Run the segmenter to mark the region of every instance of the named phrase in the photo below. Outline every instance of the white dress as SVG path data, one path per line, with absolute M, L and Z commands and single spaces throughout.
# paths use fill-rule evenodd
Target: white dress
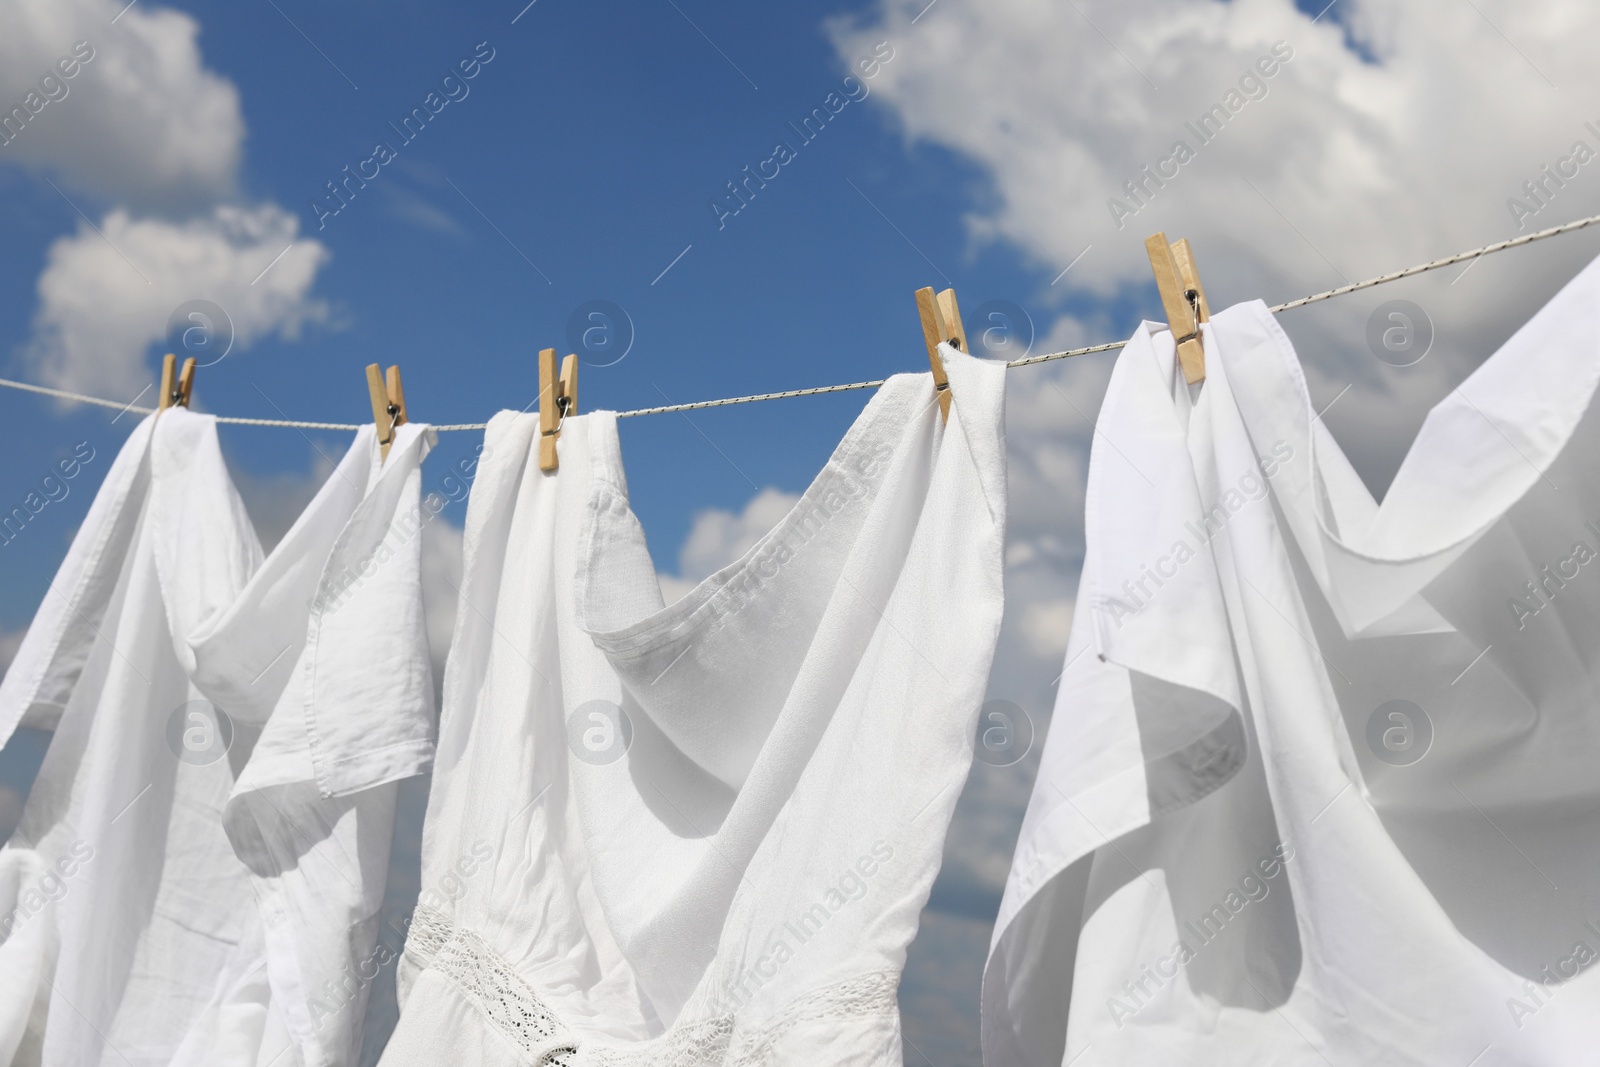
M 1218 313 L 1206 329 L 1207 379 L 1197 392 L 1174 375 L 1172 336 L 1146 324 L 1120 356 L 1101 416 L 1090 470 L 1085 568 L 1057 708 L 996 927 L 984 984 L 985 1064 L 1385 1065 L 1562 1067 L 1594 1061 L 1600 1031 L 1600 755 L 1600 415 L 1593 401 L 1600 370 L 1600 265 L 1591 266 L 1432 412 L 1379 507 L 1315 416 L 1293 347 L 1259 301 Z
M 0 689 L 0 738 L 20 723 L 56 730 L 17 831 L 0 855 L 0 1062 L 17 1065 L 143 1064 L 212 1067 L 353 1063 L 375 957 L 375 915 L 385 887 L 395 778 L 427 768 L 432 697 L 420 609 L 418 467 L 432 437 L 425 427 L 404 427 L 380 476 L 373 430 L 363 430 L 333 476 L 266 562 L 221 459 L 213 419 L 175 407 L 140 424 L 117 458 Z
M 900 1064 L 896 991 L 906 952 L 939 864 L 943 837 L 964 778 L 1001 614 L 1004 519 L 1003 369 L 945 349 L 955 404 L 945 425 L 926 375 L 894 377 L 879 391 L 794 510 L 744 556 L 665 609 L 639 524 L 628 507 L 614 414 L 603 412 L 565 420 L 557 473 L 538 469 L 536 417 L 502 412 L 490 424 L 467 515 L 463 589 L 446 681 L 437 763 L 424 832 L 422 896 L 401 963 L 401 1018 L 381 1063 L 386 1067 L 441 1064 Z

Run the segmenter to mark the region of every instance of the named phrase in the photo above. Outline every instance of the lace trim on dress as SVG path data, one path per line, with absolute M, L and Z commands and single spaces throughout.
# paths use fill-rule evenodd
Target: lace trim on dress
M 468 930 L 456 927 L 448 940 L 434 955 L 430 968 L 451 980 L 514 1045 L 531 1056 L 536 1065 L 571 1065 L 577 1046 L 573 1037 L 527 984 L 482 938 Z
M 453 922 L 441 913 L 425 905 L 419 903 L 414 910 L 404 946 L 405 952 L 412 957 L 419 969 L 424 969 L 431 965 L 435 956 L 451 937 Z
M 625 1048 L 582 1044 L 577 1055 L 570 1067 L 737 1067 L 770 1067 L 775 1061 L 775 1046 L 793 1027 L 813 1021 L 876 1017 L 893 1020 L 898 1035 L 897 972 L 880 971 L 839 982 L 802 995 L 761 1027 L 739 1029 L 731 1012 L 704 1021 L 681 1023 L 656 1039 Z
M 874 1017 L 892 1019 L 898 1032 L 898 972 L 873 972 L 816 989 L 800 997 L 760 1027 L 738 1028 L 733 1012 L 677 1024 L 657 1038 L 623 1047 L 579 1042 L 520 975 L 482 937 L 454 925 L 442 915 L 422 905 L 417 906 L 406 950 L 420 963 L 452 981 L 515 1046 L 530 1055 L 539 1067 L 693 1067 L 715 1064 L 725 1067 L 767 1067 L 774 1062 L 774 1046 L 795 1026 L 816 1021 Z
M 798 998 L 765 1025 L 739 1036 L 726 1067 L 766 1067 L 773 1062 L 773 1046 L 792 1028 L 803 1023 L 827 1019 L 874 1017 L 892 1017 L 898 1034 L 898 994 L 899 974 L 881 970 L 820 988 Z

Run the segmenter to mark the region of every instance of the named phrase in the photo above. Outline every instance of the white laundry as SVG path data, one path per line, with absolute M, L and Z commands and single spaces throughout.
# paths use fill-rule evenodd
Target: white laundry
M 235 718 L 264 726 L 223 812 L 237 856 L 250 868 L 262 922 L 272 1002 L 290 1032 L 300 1063 L 312 1067 L 354 1064 L 360 1052 L 365 1005 L 373 977 L 394 955 L 377 947 L 378 919 L 385 891 L 398 779 L 426 772 L 432 760 L 433 689 L 421 596 L 421 529 L 432 515 L 421 508 L 421 464 L 435 440 L 430 426 L 408 423 L 398 428 L 386 461 L 381 456 L 373 427 L 363 426 L 342 462 L 228 610 L 189 636 L 195 655 L 194 683 L 208 698 Z
M 1600 637 L 1600 420 L 1593 401 L 1600 368 L 1600 263 L 1589 267 L 1431 413 L 1379 508 L 1314 413 L 1289 339 L 1259 301 L 1218 313 L 1206 329 L 1207 379 L 1197 396 L 1174 374 L 1172 337 L 1146 323 L 1119 358 L 1098 424 L 1086 505 L 1087 552 L 1059 700 L 991 946 L 983 1000 L 985 1064 L 1414 1065 L 1557 1067 L 1591 1061 L 1600 1038 L 1600 786 L 1596 676 Z
M 143 420 L 120 451 L 0 687 L 0 739 L 20 724 L 55 730 L 19 826 L 0 854 L 0 1062 L 18 1065 L 170 1064 L 192 1030 L 214 1025 L 218 1000 L 249 991 L 260 954 L 249 881 L 223 830 L 221 814 L 235 775 L 229 760 L 249 750 L 244 737 L 223 758 L 210 758 L 225 747 L 186 673 L 192 662 L 183 635 L 233 601 L 261 560 L 261 549 L 224 466 L 212 418 L 175 408 Z M 232 1012 L 232 1027 L 272 1037 L 263 999 Z
M 665 609 L 640 526 L 628 507 L 614 414 L 601 412 L 565 420 L 555 474 L 537 467 L 537 417 L 503 412 L 490 423 L 468 510 L 462 595 L 446 678 L 438 757 L 424 834 L 423 891 L 401 964 L 402 1016 L 382 1060 L 385 1067 L 440 1064 L 899 1064 L 901 1057 L 896 990 L 905 955 L 939 863 L 944 834 L 972 756 L 971 739 L 1000 622 L 1004 522 L 1003 369 L 944 349 L 955 405 L 943 423 L 927 375 L 893 377 L 873 399 L 795 509 L 744 556 Z
M 420 608 L 418 467 L 433 438 L 427 427 L 404 426 L 380 475 L 374 432 L 364 428 L 330 480 L 266 562 L 224 466 L 212 418 L 174 407 L 141 423 L 119 455 L 0 689 L 0 738 L 20 723 L 56 730 L 18 830 L 0 856 L 0 1062 L 18 1065 L 153 1064 L 176 1067 L 250 1067 L 354 1063 L 388 859 L 395 779 L 426 769 L 431 752 L 431 687 Z

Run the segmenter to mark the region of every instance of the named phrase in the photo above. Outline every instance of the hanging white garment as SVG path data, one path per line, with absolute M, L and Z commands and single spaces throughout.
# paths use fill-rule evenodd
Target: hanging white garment
M 247 871 L 234 856 L 220 817 L 235 775 L 229 760 L 248 750 L 247 742 L 227 752 L 187 676 L 191 658 L 183 635 L 234 600 L 261 559 L 261 549 L 224 466 L 212 418 L 175 407 L 141 422 L 120 452 L 0 687 L 0 740 L 19 724 L 55 730 L 17 830 L 0 854 L 0 1062 L 19 1065 L 169 1064 L 193 1028 L 208 1025 L 218 998 L 250 989 L 260 957 Z M 261 1008 L 236 1012 L 234 1029 L 272 1037 L 272 1023 Z
M 403 426 L 382 471 L 373 429 L 365 428 L 321 491 L 265 563 L 216 445 L 215 420 L 174 407 L 140 425 L 119 455 L 0 690 L 0 737 L 20 722 L 56 731 L 17 832 L 0 855 L 0 1062 L 16 1065 L 159 1064 L 168 1067 L 282 1067 L 355 1063 L 367 987 L 377 970 L 376 918 L 385 887 L 396 779 L 425 770 L 431 753 L 431 684 L 420 610 L 420 463 L 433 439 L 427 426 Z
M 1218 313 L 1206 329 L 1207 378 L 1196 398 L 1174 373 L 1172 336 L 1145 324 L 1120 357 L 1101 413 L 1089 477 L 1086 561 L 1057 709 L 999 916 L 984 983 L 985 1064 L 1444 1065 L 1559 1067 L 1592 1061 L 1600 1030 L 1600 757 L 1600 415 L 1593 400 L 1600 371 L 1600 262 L 1589 267 L 1432 412 L 1379 507 L 1315 415 L 1289 339 L 1259 301 Z
M 262 730 L 222 816 L 235 852 L 249 868 L 262 923 L 271 1002 L 287 1027 L 300 1065 L 319 1067 L 354 1064 L 359 1056 L 367 995 L 373 978 L 394 956 L 377 945 L 399 779 L 425 772 L 431 763 L 433 690 L 421 594 L 422 525 L 434 515 L 421 507 L 421 465 L 436 436 L 426 424 L 401 425 L 385 461 L 372 426 L 363 426 L 344 459 L 229 609 L 189 636 L 195 658 L 194 683 L 216 706 Z
M 537 417 L 503 412 L 490 423 L 467 514 L 463 591 L 446 678 L 437 763 L 424 833 L 422 894 L 401 965 L 402 1016 L 381 1062 L 386 1067 L 441 1064 L 898 1064 L 901 1058 L 896 986 L 963 779 L 1001 615 L 1004 518 L 1003 369 L 945 348 L 954 408 L 943 423 L 926 375 L 894 377 L 878 392 L 794 510 L 746 554 L 665 609 L 640 526 L 629 509 L 614 415 L 600 412 L 564 421 L 557 473 L 537 467 Z

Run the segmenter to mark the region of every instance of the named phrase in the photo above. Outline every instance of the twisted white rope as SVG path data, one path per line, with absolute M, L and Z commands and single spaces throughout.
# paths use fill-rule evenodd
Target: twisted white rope
M 1600 223 L 1600 214 L 1535 232 L 1269 307 L 1275 314 L 1391 282 L 1577 230 Z M 689 411 L 739 404 L 882 387 L 887 379 L 865 381 L 638 409 L 616 413 L 618 418 Z M 72 401 L 146 415 L 154 409 L 6 379 L 0 379 L 0 387 L 13 388 Z M 339 431 L 356 431 L 360 424 L 348 424 L 219 416 L 218 423 Z M 1007 369 L 1034 365 L 1055 360 L 1121 349 L 1127 342 L 1120 341 L 1028 357 L 1005 363 Z M 482 431 L 488 423 L 435 425 L 436 432 Z

